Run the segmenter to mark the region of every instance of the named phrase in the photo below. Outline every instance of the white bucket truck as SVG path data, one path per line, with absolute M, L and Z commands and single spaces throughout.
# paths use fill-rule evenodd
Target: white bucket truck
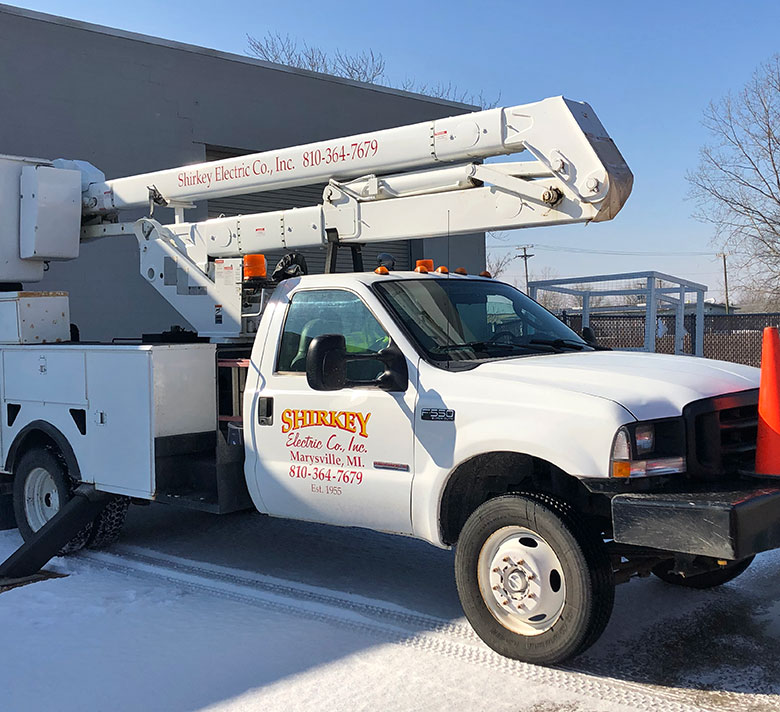
M 26 544 L 0 567 L 5 578 L 30 575 L 58 551 L 106 545 L 117 536 L 129 502 L 154 501 L 220 513 L 253 507 L 264 514 L 415 536 L 441 547 L 456 546 L 456 583 L 467 617 L 485 642 L 504 656 L 551 664 L 580 653 L 598 638 L 610 617 L 615 583 L 652 572 L 672 583 L 697 587 L 715 586 L 743 572 L 756 552 L 780 545 L 780 492 L 739 476 L 751 468 L 756 438 L 757 369 L 703 359 L 608 351 L 574 333 L 539 305 L 506 283 L 423 262 L 414 272 L 395 272 L 390 261 L 364 272 L 359 247 L 369 242 L 612 219 L 630 194 L 633 176 L 590 106 L 560 97 L 330 141 L 108 181 L 87 163 L 0 157 L 0 308 L 2 480 Z M 38 281 L 48 260 L 77 259 L 80 241 L 132 234 L 140 244 L 140 273 L 194 327 L 189 339 L 173 333 L 134 345 L 81 344 L 71 333 L 66 294 L 24 292 L 21 284 Z M 321 206 L 187 223 L 183 215 L 193 200 L 320 182 L 328 181 Z M 149 204 L 174 207 L 177 221 L 163 226 L 151 216 L 131 224 L 120 222 L 121 211 Z M 308 275 L 295 249 L 317 245 L 328 250 L 328 274 Z M 290 253 L 273 275 L 267 274 L 261 252 L 282 247 Z M 336 275 L 335 255 L 349 247 L 356 271 Z M 528 161 L 481 163 L 485 158 L 523 152 Z

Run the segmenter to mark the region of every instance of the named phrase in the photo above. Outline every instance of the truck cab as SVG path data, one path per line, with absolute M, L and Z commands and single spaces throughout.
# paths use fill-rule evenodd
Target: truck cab
M 509 285 L 487 278 L 445 273 L 396 273 L 311 276 L 284 281 L 271 300 L 254 344 L 244 398 L 247 484 L 256 508 L 269 514 L 343 525 L 364 526 L 417 536 L 442 547 L 455 542 L 463 522 L 484 496 L 518 488 L 525 477 L 549 480 L 551 486 L 586 492 L 588 483 L 663 483 L 686 476 L 690 457 L 682 412 L 691 404 L 729 393 L 755 406 L 759 370 L 735 364 L 660 355 L 601 350 L 586 342 L 546 310 Z M 739 457 L 721 476 L 736 476 L 738 467 L 749 468 L 756 437 L 749 422 L 741 434 Z M 616 440 L 639 429 L 641 451 L 616 459 Z M 343 345 L 318 349 L 334 335 L 343 338 Z M 342 375 L 328 382 L 328 371 Z

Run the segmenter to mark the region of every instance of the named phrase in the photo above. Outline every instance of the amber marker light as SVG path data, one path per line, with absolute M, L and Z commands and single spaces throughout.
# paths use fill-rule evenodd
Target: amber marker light
M 267 275 L 267 269 L 265 256 L 261 254 L 253 254 L 249 255 L 245 255 L 243 259 L 244 280 L 255 279 L 265 279 Z
M 383 265 L 380 265 L 374 270 L 375 274 L 382 275 L 389 275 L 390 273 L 387 267 Z
M 432 272 L 434 269 L 434 263 L 432 259 L 421 259 L 416 261 L 416 267 L 415 271 L 422 271 L 417 268 L 425 267 L 425 272 Z
M 462 267 L 459 267 L 454 270 L 455 273 L 461 275 L 468 275 L 468 273 L 466 269 Z
M 436 268 L 435 272 L 441 274 L 448 274 L 449 272 L 448 268 L 447 267 L 442 265 L 437 268 Z
M 612 476 L 618 478 L 629 478 L 631 475 L 631 463 L 627 461 L 613 461 L 612 466 Z
M 485 270 L 479 273 L 479 277 L 492 278 L 492 276 L 490 272 L 486 270 Z

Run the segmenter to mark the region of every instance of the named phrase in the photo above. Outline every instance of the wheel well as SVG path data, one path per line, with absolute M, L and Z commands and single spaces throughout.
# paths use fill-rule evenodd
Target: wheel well
M 460 464 L 452 473 L 445 487 L 440 505 L 439 524 L 443 541 L 447 544 L 456 543 L 464 524 L 473 511 L 491 498 L 516 491 L 532 491 L 550 494 L 569 502 L 582 512 L 597 514 L 596 505 L 588 491 L 577 479 L 545 460 L 517 452 L 500 451 L 477 455 Z
M 37 447 L 48 447 L 55 451 L 62 459 L 71 477 L 76 480 L 80 480 L 80 472 L 75 455 L 67 439 L 60 431 L 50 424 L 43 421 L 34 421 L 26 426 L 17 436 L 10 448 L 5 465 L 6 471 L 13 473 L 20 458 L 31 449 Z

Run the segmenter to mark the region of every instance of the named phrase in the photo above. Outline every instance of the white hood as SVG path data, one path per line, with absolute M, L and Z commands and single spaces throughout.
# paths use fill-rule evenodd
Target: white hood
M 518 383 L 526 382 L 596 396 L 617 402 L 628 410 L 639 420 L 678 416 L 686 404 L 706 397 L 757 388 L 759 384 L 759 369 L 738 364 L 693 357 L 619 351 L 597 351 L 593 352 L 575 352 L 510 359 L 485 363 L 475 370 L 480 376 L 508 380 Z

